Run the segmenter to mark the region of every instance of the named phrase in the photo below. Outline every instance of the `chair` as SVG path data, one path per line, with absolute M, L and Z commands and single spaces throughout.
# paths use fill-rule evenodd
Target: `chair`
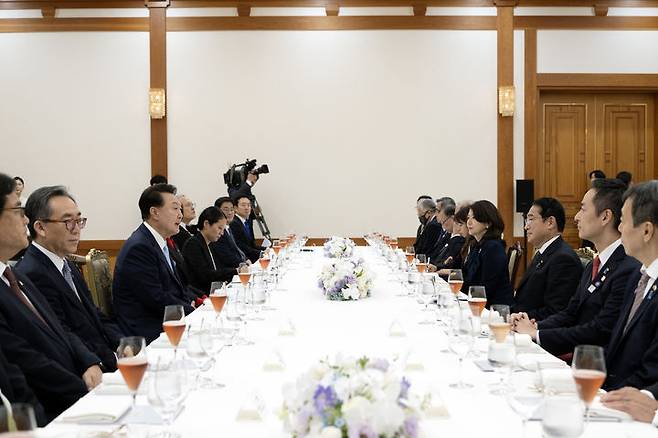
M 584 248 L 579 248 L 575 250 L 575 251 L 581 262 L 583 267 L 585 267 L 597 256 L 597 252 L 588 247 L 582 247 Z
M 519 265 L 522 257 L 523 251 L 521 247 L 520 242 L 516 242 L 508 248 L 507 255 L 508 267 L 510 279 L 511 284 L 514 285 L 518 271 Z
M 113 311 L 112 304 L 112 274 L 108 254 L 104 251 L 100 251 L 92 248 L 86 256 L 82 256 L 73 254 L 67 257 L 70 261 L 77 264 L 81 269 L 90 291 L 94 303 L 105 315 L 112 316 Z

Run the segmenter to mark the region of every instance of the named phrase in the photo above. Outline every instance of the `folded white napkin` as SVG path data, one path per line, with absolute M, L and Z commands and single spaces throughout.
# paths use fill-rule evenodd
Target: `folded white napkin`
M 107 424 L 114 423 L 120 419 L 131 407 L 131 400 L 123 397 L 107 397 L 91 394 L 84 397 L 62 414 L 61 421 L 70 423 L 91 424 Z
M 120 372 L 111 373 L 104 373 L 102 383 L 93 390 L 94 395 L 129 395 L 130 392 Z M 138 394 L 147 394 L 147 385 L 144 384 L 146 381 L 148 374 L 146 374 L 138 390 Z
M 406 332 L 400 322 L 396 320 L 392 322 L 389 328 L 389 336 L 394 337 L 404 337 L 406 336 Z
M 541 373 L 537 373 L 535 378 L 537 386 L 543 386 L 545 392 L 550 393 L 576 393 L 576 388 L 571 369 L 567 367 L 568 368 L 554 368 L 542 369 Z
M 539 364 L 543 365 L 568 368 L 565 362 L 549 354 L 541 353 L 525 353 L 521 354 L 517 354 L 517 362 L 520 367 L 534 372 Z
M 533 341 L 530 335 L 517 333 L 514 333 L 514 342 L 517 347 L 530 347 L 533 345 Z

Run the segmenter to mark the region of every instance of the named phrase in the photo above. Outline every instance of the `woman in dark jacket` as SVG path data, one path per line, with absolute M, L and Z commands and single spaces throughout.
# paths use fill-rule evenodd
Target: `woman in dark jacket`
M 486 200 L 480 200 L 471 205 L 468 215 L 467 225 L 469 233 L 475 240 L 470 252 L 463 265 L 464 279 L 463 292 L 468 293 L 469 287 L 475 285 L 484 286 L 487 294 L 487 307 L 493 304 L 504 304 L 511 305 L 513 301 L 513 290 L 510 282 L 505 243 L 501 238 L 504 228 L 504 224 L 501 216 L 495 205 Z
M 227 224 L 226 218 L 223 212 L 216 207 L 212 206 L 205 209 L 199 217 L 198 226 L 199 232 L 187 240 L 182 251 L 190 273 L 190 284 L 206 293 L 210 293 L 211 283 L 215 281 L 230 281 L 237 272 L 237 269 L 225 266 L 219 258 L 211 252 L 209 244 L 218 240 L 222 235 Z

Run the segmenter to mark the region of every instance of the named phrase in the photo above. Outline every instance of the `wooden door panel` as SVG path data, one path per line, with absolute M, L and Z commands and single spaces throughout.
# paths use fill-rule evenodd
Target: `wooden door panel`
M 564 205 L 567 219 L 564 235 L 565 240 L 571 244 L 577 246 L 579 242 L 576 228 L 571 220 L 580 207 L 584 185 L 582 175 L 586 173 L 585 162 L 585 156 L 587 137 L 587 103 L 561 103 L 545 103 L 544 108 L 544 119 L 545 135 L 541 147 L 542 166 L 545 179 L 541 196 L 549 196 L 557 198 Z

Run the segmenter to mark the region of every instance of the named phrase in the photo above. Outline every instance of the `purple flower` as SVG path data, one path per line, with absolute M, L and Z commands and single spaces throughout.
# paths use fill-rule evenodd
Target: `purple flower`
M 410 438 L 416 438 L 418 433 L 418 418 L 414 416 L 410 416 L 405 419 L 403 427 L 404 427 L 404 433 L 405 437 Z
M 405 378 L 407 377 L 403 377 L 400 386 L 400 393 L 398 399 L 407 399 L 408 397 L 409 387 L 410 389 L 411 383 Z
M 333 408 L 337 403 L 337 396 L 332 386 L 326 386 L 318 385 L 313 397 L 314 402 L 314 406 L 318 414 L 324 418 L 325 412 L 328 408 Z

